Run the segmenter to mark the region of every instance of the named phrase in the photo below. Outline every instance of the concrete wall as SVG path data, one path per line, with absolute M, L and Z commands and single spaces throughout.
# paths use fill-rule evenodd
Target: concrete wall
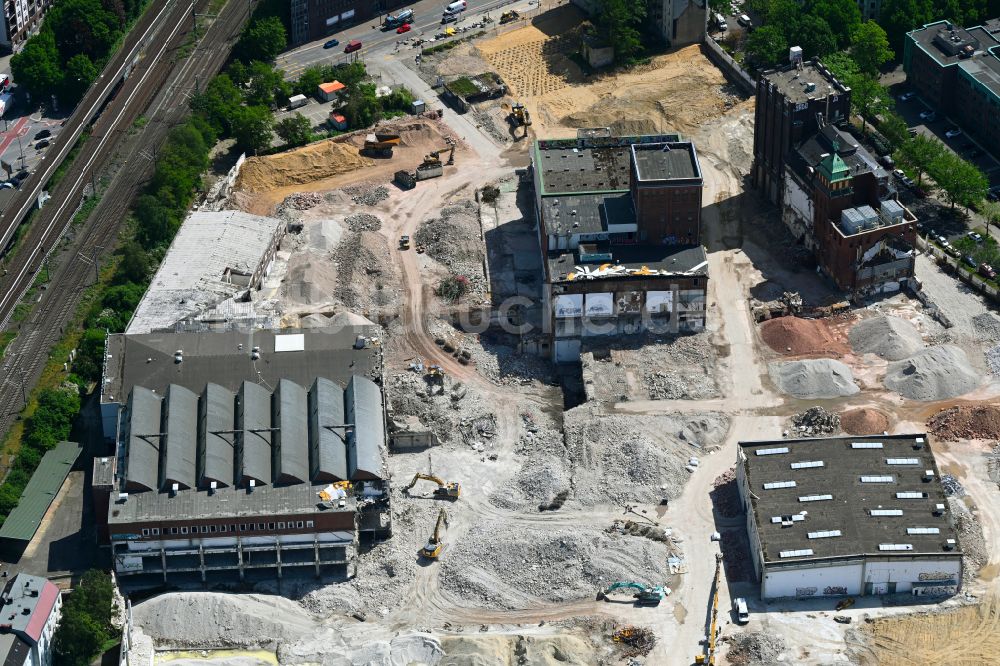
M 896 593 L 912 592 L 913 583 L 928 583 L 953 581 L 957 584 L 961 579 L 961 559 L 956 556 L 949 559 L 933 560 L 916 559 L 912 561 L 902 561 L 898 559 L 890 561 L 870 561 L 866 563 L 864 575 L 865 594 L 879 593 L 879 586 L 894 583 Z M 884 592 L 892 592 L 891 587 Z
M 908 593 L 923 586 L 935 594 L 956 592 L 961 580 L 962 566 L 960 556 L 932 559 L 899 557 L 880 559 L 873 557 L 838 560 L 829 563 L 807 562 L 800 566 L 781 566 L 773 564 L 766 569 L 762 582 L 761 598 L 862 595 L 877 594 Z M 945 589 L 949 586 L 955 588 L 950 592 Z
M 810 562 L 800 568 L 780 569 L 770 567 L 765 570 L 761 591 L 762 598 L 856 595 L 862 593 L 863 560 L 848 563 L 839 562 L 832 565 L 824 565 Z

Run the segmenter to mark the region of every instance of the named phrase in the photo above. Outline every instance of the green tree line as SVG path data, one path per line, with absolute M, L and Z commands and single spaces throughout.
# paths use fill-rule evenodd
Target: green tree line
M 52 648 L 56 663 L 66 666 L 88 666 L 91 661 L 116 634 L 112 621 L 115 608 L 112 580 L 108 573 L 97 570 L 89 570 L 83 576 L 80 582 L 67 597 L 62 609 L 62 613 L 53 638 Z

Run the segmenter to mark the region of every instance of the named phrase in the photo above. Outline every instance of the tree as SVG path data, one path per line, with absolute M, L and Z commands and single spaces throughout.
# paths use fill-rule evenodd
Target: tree
M 232 135 L 240 149 L 255 153 L 270 146 L 272 139 L 272 128 L 273 122 L 270 110 L 262 106 L 244 106 L 237 109 L 231 121 Z
M 153 248 L 170 241 L 179 225 L 179 221 L 171 210 L 155 196 L 151 194 L 144 194 L 137 199 L 134 208 L 134 213 L 138 222 L 137 237 L 141 244 L 146 248 Z
M 78 54 L 84 54 L 95 60 L 103 59 L 120 36 L 122 26 L 115 15 L 104 8 L 99 0 L 62 0 L 53 6 L 46 17 L 45 25 L 53 31 L 61 56 L 66 60 Z
M 988 179 L 977 167 L 949 151 L 943 150 L 931 164 L 929 168 L 929 173 L 943 192 L 952 208 L 957 204 L 967 208 L 980 201 L 985 197 L 989 184 Z
M 202 93 L 195 95 L 192 99 L 190 105 L 192 110 L 203 115 L 218 133 L 231 133 L 231 120 L 242 102 L 241 92 L 227 74 L 222 74 L 213 78 Z
M 986 236 L 989 237 L 989 229 L 991 225 L 1000 225 L 1000 201 L 991 201 L 985 200 L 980 203 L 979 211 L 986 223 Z
M 600 0 L 597 14 L 594 20 L 598 33 L 605 41 L 614 46 L 615 52 L 615 59 L 619 62 L 629 62 L 643 50 L 640 31 L 644 22 L 646 11 L 646 3 L 629 0 Z
M 115 606 L 110 576 L 102 571 L 91 570 L 85 573 L 80 583 L 69 596 L 63 607 L 62 615 L 53 638 L 53 648 L 56 663 L 72 666 L 87 666 L 102 646 L 110 637 L 113 630 L 111 619 Z
M 118 268 L 118 272 L 127 282 L 143 283 L 148 276 L 149 272 L 149 257 L 145 251 L 138 242 L 133 240 L 124 244 L 120 250 L 121 258 Z
M 882 0 L 879 24 L 885 29 L 889 45 L 897 54 L 902 52 L 906 33 L 915 28 L 931 22 L 938 17 L 933 5 L 933 0 Z
M 799 20 L 797 27 L 799 37 L 798 44 L 803 50 L 804 58 L 811 58 L 816 56 L 823 57 L 836 51 L 836 39 L 832 30 L 825 20 L 815 15 L 807 14 Z M 789 38 L 789 43 L 794 40 Z
M 60 101 L 73 107 L 81 99 L 98 75 L 98 69 L 87 55 L 81 53 L 72 57 L 66 65 L 62 80 Z
M 842 52 L 834 52 L 823 58 L 822 62 L 834 76 L 841 82 L 849 86 L 860 74 L 857 64 L 846 54 Z
M 886 88 L 881 85 L 875 77 L 862 75 L 850 82 L 852 90 L 851 95 L 851 102 L 854 111 L 863 118 L 863 129 L 866 129 L 868 119 L 876 120 L 879 115 L 889 111 L 892 106 L 892 101 Z
M 798 27 L 800 22 L 804 17 L 800 3 L 796 0 L 769 0 L 763 13 L 764 19 L 763 24 L 779 28 L 788 42 L 795 41 L 799 33 Z
M 917 172 L 918 178 L 918 184 L 922 184 L 923 175 L 928 172 L 929 167 L 936 162 L 946 149 L 940 141 L 919 134 L 904 143 L 897 153 L 898 160 L 907 165 Z
M 276 17 L 270 17 L 253 21 L 243 32 L 234 49 L 237 59 L 247 62 L 258 60 L 266 62 L 272 62 L 280 52 L 287 47 L 287 33 L 281 20 Z
M 275 125 L 275 131 L 280 138 L 284 141 L 287 146 L 298 146 L 306 143 L 310 140 L 312 126 L 309 120 L 297 112 L 294 116 L 284 118 Z
M 53 32 L 43 29 L 39 34 L 27 40 L 23 49 L 11 58 L 11 68 L 13 77 L 37 102 L 47 102 L 50 95 L 54 93 L 61 84 L 63 74 L 60 54 L 57 49 Z
M 852 43 L 850 49 L 850 55 L 862 73 L 873 76 L 877 75 L 880 67 L 895 56 L 889 45 L 886 33 L 876 22 L 869 20 L 857 27 L 852 35 Z
M 850 43 L 853 32 L 861 23 L 862 19 L 860 11 L 855 0 L 809 0 L 806 4 L 805 13 L 824 19 L 831 28 L 836 39 L 838 48 L 846 48 Z
M 773 66 L 780 62 L 788 50 L 788 43 L 780 29 L 774 26 L 766 25 L 755 30 L 747 39 L 745 48 L 747 56 L 757 69 L 765 69 Z
M 284 73 L 272 65 L 258 61 L 253 61 L 248 69 L 248 77 L 244 98 L 248 105 L 261 105 L 273 108 L 277 103 L 286 102 L 292 86 L 284 81 Z
M 324 66 L 315 65 L 306 68 L 300 75 L 298 80 L 294 83 L 294 91 L 296 94 L 315 95 L 318 87 L 321 83 L 325 82 Z

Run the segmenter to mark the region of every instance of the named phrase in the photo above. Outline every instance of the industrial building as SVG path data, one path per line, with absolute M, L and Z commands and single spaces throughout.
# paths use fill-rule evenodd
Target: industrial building
M 385 414 L 382 390 L 368 378 L 353 375 L 345 386 L 320 377 L 307 387 L 283 378 L 271 386 L 246 380 L 236 392 L 210 382 L 199 394 L 176 384 L 159 393 L 140 386 L 133 387 L 121 417 L 114 477 L 107 518 L 115 571 L 124 583 L 133 585 L 238 583 L 250 579 L 282 577 L 290 573 L 350 576 L 359 538 L 388 536 L 391 531 L 385 437 Z
M 407 0 L 290 0 L 291 31 L 291 44 L 296 45 L 319 39 L 338 31 L 373 19 L 377 20 L 384 14 L 402 7 L 407 4 Z
M 965 30 L 947 21 L 937 21 L 907 33 L 904 43 L 903 62 L 908 82 L 925 102 L 954 121 L 964 130 L 982 143 L 984 148 L 995 153 L 1000 151 L 1000 17 Z
M 675 135 L 613 137 L 605 130 L 581 130 L 578 139 L 536 141 L 531 156 L 539 239 L 545 273 L 546 321 L 549 341 L 541 346 L 557 363 L 578 362 L 582 344 L 589 337 L 619 336 L 652 331 L 665 334 L 703 329 L 708 276 L 706 253 L 700 243 L 702 176 L 695 146 Z
M 0 659 L 5 666 L 49 666 L 53 665 L 52 639 L 61 614 L 62 603 L 59 589 L 47 579 L 22 573 L 18 573 L 7 581 L 0 596 L 0 606 L 5 617 L 0 622 Z
M 4 0 L 2 14 L 3 24 L 0 28 L 0 46 L 9 51 L 17 52 L 31 35 L 37 33 L 38 29 L 45 14 L 52 5 L 54 0 Z
M 274 258 L 286 231 L 286 223 L 277 219 L 228 210 L 217 212 L 193 212 L 182 224 L 126 329 L 128 333 L 147 333 L 155 331 L 171 331 L 193 320 L 216 326 L 240 326 L 260 324 L 254 298 L 271 268 Z
M 850 134 L 836 125 L 847 118 L 851 94 L 817 61 L 803 62 L 796 47 L 790 55 L 793 63 L 782 69 L 765 72 L 758 81 L 754 150 L 753 181 L 770 200 L 780 205 L 784 224 L 802 245 L 812 252 L 821 271 L 849 296 L 857 297 L 897 291 L 913 277 L 915 257 L 916 216 L 899 202 L 891 174 Z
M 876 436 L 741 442 L 737 450 L 736 480 L 747 527 L 751 558 L 763 598 L 898 594 L 937 596 L 956 594 L 962 581 L 962 553 L 935 460 L 925 435 Z

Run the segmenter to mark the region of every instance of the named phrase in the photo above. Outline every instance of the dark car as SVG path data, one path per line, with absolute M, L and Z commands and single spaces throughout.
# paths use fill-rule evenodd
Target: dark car
M 324 43 L 323 47 L 324 49 L 328 49 L 333 48 L 339 45 L 340 41 L 336 39 L 332 39 Z
M 963 263 L 967 264 L 970 267 L 974 269 L 978 268 L 978 262 L 970 255 L 964 255 L 962 258 Z
M 52 135 L 51 131 L 47 129 L 43 129 L 34 135 L 34 140 L 48 139 Z
M 51 142 L 47 139 L 43 139 L 39 141 L 35 144 L 36 149 L 40 150 L 49 146 Z

